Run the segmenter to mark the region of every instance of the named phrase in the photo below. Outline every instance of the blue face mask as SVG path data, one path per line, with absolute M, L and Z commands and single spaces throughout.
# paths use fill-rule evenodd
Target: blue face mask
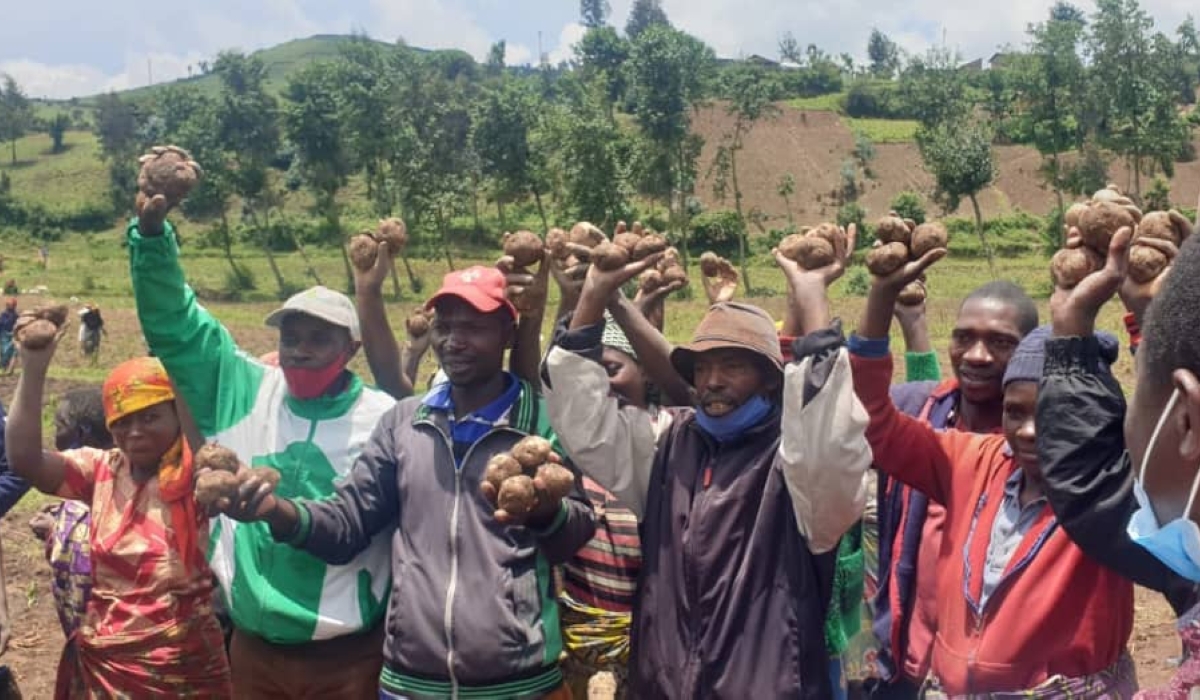
M 719 442 L 727 442 L 741 435 L 761 422 L 772 411 L 772 405 L 763 395 L 755 395 L 733 411 L 721 417 L 711 417 L 701 409 L 697 409 L 695 413 L 697 423 L 706 433 Z
M 1164 526 L 1160 527 L 1149 498 L 1143 486 L 1147 465 L 1160 432 L 1176 404 L 1179 394 L 1177 389 L 1173 394 L 1157 424 L 1145 451 L 1134 491 L 1139 508 L 1133 515 L 1127 527 L 1127 533 L 1135 544 L 1145 549 L 1153 556 L 1177 574 L 1193 582 L 1200 582 L 1200 528 L 1189 516 L 1200 485 L 1200 471 L 1194 478 L 1188 500 L 1182 515 Z

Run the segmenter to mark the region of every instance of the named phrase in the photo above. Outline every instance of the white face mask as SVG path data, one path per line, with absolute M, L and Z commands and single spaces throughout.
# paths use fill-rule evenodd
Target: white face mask
M 1133 542 L 1145 549 L 1180 576 L 1194 582 L 1200 582 L 1200 527 L 1189 518 L 1200 485 L 1200 470 L 1194 477 L 1186 506 L 1181 516 L 1160 527 L 1149 498 L 1143 486 L 1149 459 L 1160 433 L 1178 402 L 1179 393 L 1177 388 L 1173 393 L 1158 421 L 1145 451 L 1134 489 L 1139 508 L 1133 515 L 1127 527 L 1127 533 Z

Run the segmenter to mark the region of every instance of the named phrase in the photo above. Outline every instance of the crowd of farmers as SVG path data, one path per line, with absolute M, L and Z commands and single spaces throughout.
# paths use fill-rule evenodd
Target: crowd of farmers
M 149 354 L 116 364 L 101 386 L 45 397 L 46 374 L 66 327 L 35 341 L 33 317 L 4 324 L 21 373 L 6 415 L 0 490 L 5 511 L 31 487 L 55 498 L 29 523 L 44 543 L 65 644 L 57 664 L 56 698 L 566 699 L 596 697 L 654 699 L 1033 698 L 1186 700 L 1200 691 L 1200 236 L 1150 244 L 1167 258 L 1166 271 L 1145 282 L 1126 275 L 1135 231 L 1115 230 L 1104 261 L 1072 287 L 1055 289 L 1047 320 L 1024 290 L 1009 282 L 988 282 L 961 299 L 947 347 L 933 348 L 922 304 L 897 300 L 948 252 L 937 246 L 873 279 L 861 319 L 832 318 L 827 289 L 848 267 L 857 231 L 841 230 L 828 264 L 811 269 L 775 251 L 788 292 L 783 319 L 737 299 L 738 276 L 728 264 L 703 282 L 710 305 L 686 343 L 674 344 L 662 333 L 679 280 L 625 294 L 665 253 L 602 266 L 577 249 L 569 267 L 545 249 L 531 267 L 510 258 L 449 273 L 398 343 L 381 291 L 394 263 L 386 241 L 375 244 L 372 263 L 355 270 L 355 297 L 317 286 L 294 295 L 264 321 L 278 332 L 278 350 L 260 358 L 244 352 L 188 286 L 169 212 L 187 190 L 151 189 L 143 179 L 126 236 L 135 304 Z M 1183 655 L 1169 686 L 1142 689 L 1130 652 L 1136 584 L 1159 592 L 1177 613 Z M 548 444 L 551 463 L 571 470 L 565 497 L 542 471 L 492 480 L 526 444 Z M 1124 307 L 1127 338 L 1096 331 L 1097 314 L 1115 296 Z M 215 443 L 236 455 L 223 482 L 201 455 Z M 1136 358 L 1134 382 L 1123 389 L 1110 367 L 1126 351 Z M 56 402 L 53 441 L 43 440 L 42 415 L 49 398 Z M 347 365 L 361 350 L 373 376 L 359 377 Z M 422 357 L 432 348 L 439 371 L 419 377 Z M 0 648 L 13 632 L 6 607 L 0 610 Z M 201 485 L 221 482 L 224 496 L 201 499 Z M 551 284 L 558 287 L 559 308 L 546 310 Z M 891 347 L 894 320 L 906 347 Z M 952 376 L 940 376 L 944 348 Z

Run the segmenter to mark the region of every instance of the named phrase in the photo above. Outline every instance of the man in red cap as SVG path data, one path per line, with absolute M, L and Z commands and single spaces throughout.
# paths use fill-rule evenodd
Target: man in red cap
M 559 336 L 545 360 L 544 389 L 553 424 L 574 464 L 635 511 L 640 525 L 642 564 L 633 613 L 629 695 L 670 700 L 764 698 L 826 699 L 832 696 L 824 632 L 839 539 L 860 516 L 867 497 L 863 479 L 872 457 L 865 439 L 866 413 L 855 398 L 839 324 L 830 322 L 824 287 L 842 274 L 852 240 L 826 269 L 804 272 L 795 262 L 776 255 L 789 281 L 789 324 L 803 336 L 793 343 L 794 362 L 785 364 L 773 319 L 759 308 L 735 302 L 714 303 L 696 329 L 691 344 L 674 348 L 635 313 L 620 293 L 621 286 L 655 262 L 653 257 L 609 273 L 592 266 L 567 331 Z M 644 363 L 670 367 L 692 388 L 693 406 L 664 410 L 669 426 L 653 428 L 644 411 L 610 397 L 607 372 L 595 360 L 602 346 L 607 306 Z
M 570 697 L 558 665 L 562 642 L 551 568 L 566 561 L 593 536 L 593 509 L 578 486 L 568 498 L 552 501 L 539 486 L 537 504 L 527 516 L 498 519 L 494 504 L 481 488 L 488 459 L 511 450 L 524 437 L 538 434 L 557 446 L 539 394 L 526 382 L 503 370 L 503 355 L 512 342 L 517 314 L 506 297 L 504 275 L 494 268 L 474 267 L 447 274 L 440 290 L 426 304 L 437 311 L 431 330 L 433 348 L 449 380 L 422 398 L 406 398 L 382 418 L 351 473 L 333 498 L 319 501 L 267 498 L 271 487 L 251 481 L 249 504 L 235 515 L 268 521 L 274 536 L 333 564 L 349 560 L 378 536 L 391 537 L 394 586 L 386 624 L 380 698 L 480 697 L 563 700 Z

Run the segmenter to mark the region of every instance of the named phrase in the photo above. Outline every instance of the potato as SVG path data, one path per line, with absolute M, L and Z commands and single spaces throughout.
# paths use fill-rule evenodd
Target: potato
M 430 314 L 422 309 L 418 309 L 405 320 L 406 331 L 409 338 L 418 338 L 422 337 L 429 332 L 431 325 L 431 321 Z
M 682 283 L 686 285 L 688 281 L 687 272 L 681 265 L 673 265 L 662 271 L 662 277 L 664 284 Z
M 1123 227 L 1133 228 L 1137 223 L 1135 216 L 1124 206 L 1106 201 L 1092 204 L 1081 217 L 1079 229 L 1085 245 L 1102 254 L 1106 254 L 1113 236 L 1117 230 Z
M 866 265 L 870 273 L 879 276 L 886 276 L 892 273 L 908 262 L 909 254 L 907 246 L 900 242 L 891 242 L 873 247 L 866 255 Z
M 499 509 L 514 517 L 524 517 L 537 506 L 537 498 L 532 479 L 528 476 L 522 474 L 509 478 L 502 483 L 498 493 L 497 504 Z
M 591 262 L 599 269 L 605 271 L 612 271 L 620 269 L 629 262 L 629 251 L 609 241 L 603 241 L 593 249 L 591 255 Z
M 353 236 L 350 240 L 348 254 L 353 265 L 359 270 L 365 272 L 371 270 L 375 264 L 379 244 L 370 233 L 364 232 Z
M 591 248 L 606 240 L 605 236 L 599 228 L 588 222 L 578 222 L 570 231 L 568 237 L 569 242 Z
M 652 255 L 662 252 L 668 249 L 669 245 L 667 240 L 659 234 L 650 232 L 640 238 L 633 251 L 632 260 L 641 260 Z
M 1094 193 L 1091 199 L 1093 203 L 1107 202 L 1114 203 L 1120 203 L 1122 200 L 1129 201 L 1121 192 L 1117 185 L 1109 183 L 1106 187 Z
M 53 342 L 59 331 L 59 327 L 50 321 L 42 318 L 32 318 L 26 317 L 27 323 L 18 322 L 15 332 L 15 340 L 26 348 L 32 350 L 40 350 L 46 348 Z
M 876 223 L 875 237 L 884 244 L 893 243 L 900 243 L 907 246 L 911 239 L 912 231 L 904 220 L 893 214 L 882 218 Z
M 847 239 L 845 231 L 834 223 L 824 222 L 817 226 L 806 231 L 804 235 L 820 238 L 826 240 L 835 250 L 840 246 L 845 246 Z
M 1191 232 L 1191 223 L 1184 217 L 1176 211 L 1166 212 L 1159 211 L 1146 214 L 1138 225 L 1137 229 L 1133 237 L 1134 241 L 1142 237 L 1154 238 L 1170 241 L 1178 246 Z
M 625 250 L 632 256 L 637 245 L 643 238 L 630 232 L 622 231 L 615 234 L 613 238 L 613 243 Z
M 915 260 L 920 258 L 930 251 L 939 248 L 946 248 L 948 244 L 948 232 L 944 225 L 939 222 L 928 222 L 916 227 L 912 234 L 910 250 L 911 258 Z
M 645 231 L 643 224 L 639 221 L 634 221 L 632 225 L 632 232 L 637 235 L 640 236 L 644 235 Z
M 1085 246 L 1059 250 L 1053 257 L 1051 263 L 1051 270 L 1055 285 L 1065 289 L 1072 289 L 1087 276 L 1104 266 L 1104 258 L 1094 250 Z
M 508 479 L 522 474 L 522 465 L 510 454 L 502 453 L 493 456 L 488 462 L 485 469 L 484 481 L 493 485 L 499 491 L 503 482 Z
M 238 490 L 241 482 L 238 476 L 227 471 L 217 470 L 203 472 L 197 477 L 194 492 L 194 497 L 197 503 L 207 509 L 217 505 L 222 498 L 226 498 L 232 502 L 238 498 Z
M 518 442 L 511 450 L 511 455 L 526 469 L 534 469 L 550 460 L 552 449 L 551 442 L 539 436 L 527 436 Z
M 668 268 L 675 267 L 682 267 L 682 260 L 677 249 L 673 247 L 669 247 L 664 252 L 663 257 L 659 260 L 658 269 L 665 272 Z
M 650 293 L 662 287 L 664 282 L 662 273 L 656 269 L 653 269 L 643 272 L 639 279 L 640 283 L 640 288 L 643 293 Z
M 516 268 L 526 268 L 536 264 L 542 260 L 544 248 L 542 240 L 533 231 L 521 230 L 514 233 L 506 233 L 502 240 L 504 254 L 513 258 L 513 263 Z
M 281 479 L 281 473 L 273 468 L 264 466 L 250 468 L 241 472 L 241 482 L 244 483 L 255 477 L 262 482 L 269 483 L 273 489 L 277 487 Z
M 380 220 L 377 230 L 374 236 L 378 242 L 388 245 L 390 252 L 394 255 L 399 254 L 405 247 L 408 240 L 406 224 L 400 218 L 393 217 Z
M 569 255 L 569 251 L 567 247 L 569 236 L 567 232 L 560 228 L 552 228 L 546 233 L 545 245 L 552 257 L 558 260 L 565 260 Z
M 1128 271 L 1129 277 L 1138 284 L 1145 284 L 1155 279 L 1167 268 L 1169 261 L 1166 255 L 1159 251 L 1148 246 L 1134 244 L 1129 251 Z
M 1064 223 L 1069 228 L 1078 227 L 1083 214 L 1090 206 L 1086 203 L 1075 203 L 1070 206 L 1064 214 Z
M 206 443 L 195 452 L 193 459 L 195 467 L 199 470 L 204 469 L 234 473 L 238 472 L 240 468 L 240 461 L 233 450 L 215 443 Z
M 807 270 L 813 270 L 823 268 L 835 262 L 835 254 L 833 246 L 823 238 L 809 234 L 808 235 L 792 234 L 783 240 L 780 245 L 780 250 L 785 256 L 794 260 Z
M 923 284 L 919 281 L 914 281 L 905 286 L 901 291 L 897 298 L 899 304 L 907 306 L 915 306 L 924 302 L 926 298 L 926 290 Z
M 719 274 L 721 265 L 721 258 L 715 252 L 707 251 L 700 256 L 699 264 L 702 275 L 706 277 L 715 277 Z
M 536 478 L 541 480 L 545 489 L 548 499 L 552 501 L 558 501 L 568 496 L 574 487 L 575 479 L 571 471 L 562 465 L 550 463 L 537 467 Z
M 137 182 L 139 193 L 145 200 L 161 194 L 167 199 L 169 206 L 173 207 L 183 200 L 194 187 L 202 176 L 202 170 L 187 151 L 176 146 L 156 146 L 148 153 L 139 158 L 140 168 Z

